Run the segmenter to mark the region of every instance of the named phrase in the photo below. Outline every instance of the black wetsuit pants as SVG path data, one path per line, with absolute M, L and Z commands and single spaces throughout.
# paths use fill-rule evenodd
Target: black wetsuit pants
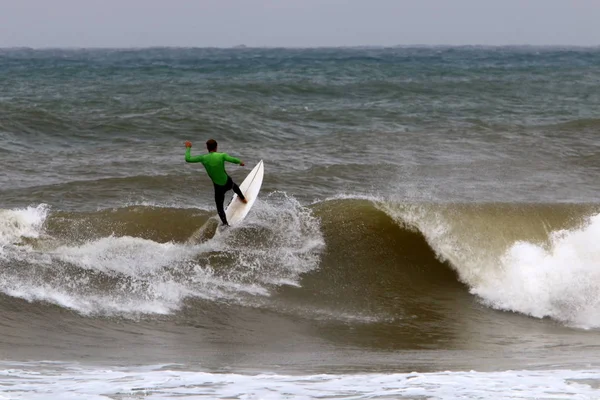
M 233 182 L 231 177 L 229 177 L 225 185 L 220 185 L 214 184 L 215 198 L 216 205 L 219 217 L 224 225 L 228 225 L 223 205 L 226 192 L 231 189 L 238 195 L 241 200 L 245 199 L 238 185 Z

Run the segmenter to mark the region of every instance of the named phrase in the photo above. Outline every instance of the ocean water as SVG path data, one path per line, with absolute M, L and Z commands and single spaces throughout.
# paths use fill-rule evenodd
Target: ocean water
M 0 399 L 136 399 L 141 398 L 314 399 L 595 399 L 600 398 L 600 184 L 600 48 L 505 47 L 400 47 L 324 49 L 0 49 Z M 243 224 L 214 237 L 217 221 L 212 185 L 200 164 L 185 164 L 183 141 L 191 140 L 193 154 L 203 154 L 209 137 L 218 140 L 220 150 L 242 159 L 247 166 L 227 165 L 228 172 L 238 184 L 260 159 L 266 164 L 260 196 Z

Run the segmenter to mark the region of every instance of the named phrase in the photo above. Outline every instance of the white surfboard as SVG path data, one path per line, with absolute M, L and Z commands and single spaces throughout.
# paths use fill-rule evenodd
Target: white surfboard
M 252 170 L 244 180 L 240 186 L 240 189 L 248 203 L 244 203 L 238 199 L 238 196 L 234 193 L 233 197 L 225 211 L 227 220 L 229 225 L 233 226 L 242 221 L 246 216 L 250 210 L 256 199 L 260 190 L 262 184 L 264 173 L 264 167 L 262 159 Z

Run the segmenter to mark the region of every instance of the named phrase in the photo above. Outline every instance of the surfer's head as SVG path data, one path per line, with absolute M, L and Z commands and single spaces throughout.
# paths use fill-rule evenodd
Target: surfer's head
M 217 144 L 216 140 L 212 139 L 210 139 L 206 142 L 207 150 L 210 152 L 216 151 L 217 149 Z

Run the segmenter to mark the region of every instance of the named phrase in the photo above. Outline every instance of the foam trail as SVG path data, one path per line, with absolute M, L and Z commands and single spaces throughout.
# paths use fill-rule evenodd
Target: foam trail
M 586 225 L 577 229 L 556 231 L 551 234 L 549 246 L 542 246 L 522 241 L 514 244 L 501 259 L 501 268 L 496 270 L 482 283 L 472 288 L 472 292 L 482 297 L 486 303 L 495 308 L 521 312 L 538 318 L 549 317 L 571 324 L 586 328 L 600 327 L 600 242 L 600 213 L 590 218 Z
M 197 298 L 212 301 L 232 301 L 245 304 L 254 303 L 252 297 L 269 296 L 272 286 L 297 285 L 301 274 L 318 267 L 319 252 L 324 243 L 318 221 L 307 208 L 301 206 L 295 199 L 284 194 L 273 194 L 264 201 L 257 202 L 252 213 L 239 228 L 228 230 L 225 234 L 202 243 L 160 243 L 147 239 L 129 236 L 111 236 L 74 243 L 44 236 L 43 227 L 49 212 L 44 206 L 22 210 L 8 210 L 0 215 L 0 232 L 2 240 L 3 267 L 0 271 L 0 291 L 11 296 L 21 298 L 31 302 L 46 301 L 89 315 L 109 315 L 136 316 L 140 314 L 169 314 L 181 308 L 186 298 Z M 23 237 L 38 238 L 33 246 L 23 242 Z
M 134 237 L 115 237 L 111 236 L 86 243 L 80 246 L 60 246 L 54 252 L 56 258 L 62 261 L 76 265 L 82 268 L 104 272 L 111 275 L 116 273 L 136 277 L 150 275 L 170 264 L 191 257 L 199 251 L 209 251 L 215 249 L 215 246 L 206 245 L 195 247 L 191 247 L 169 243 L 157 243 L 153 241 Z
M 108 237 L 74 246 L 65 245 L 27 261 L 32 264 L 25 273 L 8 270 L 0 274 L 0 290 L 9 295 L 30 301 L 48 301 L 77 311 L 85 315 L 109 315 L 136 316 L 140 314 L 168 314 L 181 308 L 184 298 L 191 297 L 213 300 L 224 299 L 236 300 L 245 294 L 263 295 L 268 292 L 251 282 L 245 283 L 217 275 L 208 259 L 197 260 L 196 256 L 219 249 L 219 242 L 214 242 L 191 246 L 169 243 L 158 243 L 145 239 L 129 237 Z M 112 277 L 108 283 L 101 277 Z
M 185 280 L 178 279 L 167 267 L 184 266 L 185 261 L 202 249 L 169 243 L 158 243 L 140 238 L 124 237 L 108 237 L 74 246 L 63 245 L 49 252 L 40 254 L 25 251 L 25 257 L 20 256 L 12 259 L 26 259 L 30 265 L 25 271 L 8 269 L 0 275 L 0 290 L 9 295 L 31 301 L 48 301 L 77 311 L 85 315 L 96 314 L 110 315 L 115 314 L 138 314 L 143 313 L 166 314 L 180 307 L 182 301 L 186 296 L 195 295 L 202 297 L 217 296 L 221 294 L 217 289 L 192 291 Z M 204 283 L 206 287 L 219 281 L 207 271 L 200 268 L 194 270 L 196 278 Z M 112 285 L 98 281 L 98 276 L 107 276 L 115 278 Z M 206 244 L 203 249 L 210 250 Z

